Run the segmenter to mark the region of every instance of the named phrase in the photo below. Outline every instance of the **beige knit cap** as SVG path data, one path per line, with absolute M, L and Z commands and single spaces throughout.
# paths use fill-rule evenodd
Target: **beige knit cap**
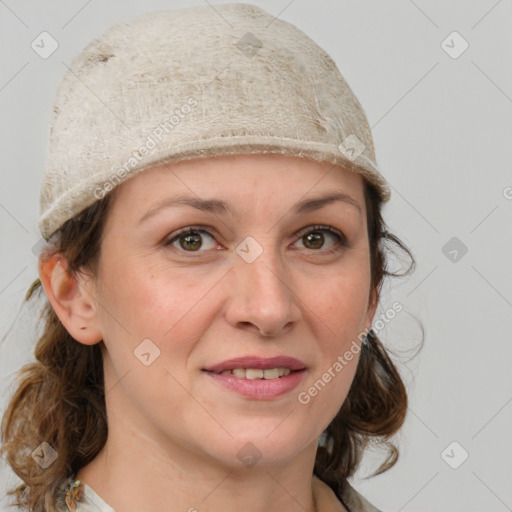
M 231 154 L 278 153 L 337 164 L 361 174 L 376 187 L 384 202 L 390 199 L 390 189 L 377 168 L 370 126 L 361 105 L 327 53 L 294 25 L 274 17 L 255 5 L 236 3 L 148 13 L 128 23 L 114 25 L 87 46 L 73 61 L 58 90 L 50 126 L 48 154 L 41 187 L 39 229 L 46 240 L 67 221 L 124 181 L 146 168 L 169 162 Z

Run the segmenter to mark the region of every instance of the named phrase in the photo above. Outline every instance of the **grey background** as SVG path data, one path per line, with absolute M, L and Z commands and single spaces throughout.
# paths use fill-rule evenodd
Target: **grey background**
M 420 324 L 425 328 L 425 346 L 418 356 L 400 366 L 411 396 L 407 422 L 397 438 L 402 455 L 397 465 L 385 474 L 368 480 L 362 479 L 381 459 L 378 453 L 368 455 L 352 485 L 385 512 L 439 511 L 494 512 L 512 510 L 512 442 L 510 438 L 512 415 L 511 357 L 512 279 L 512 166 L 509 153 L 512 139 L 512 1 L 354 1 L 252 1 L 303 30 L 331 55 L 364 107 L 373 130 L 378 164 L 392 188 L 392 200 L 385 206 L 384 217 L 391 229 L 413 250 L 418 270 L 410 277 L 391 280 L 385 288 L 379 312 L 383 313 L 397 299 L 405 308 L 380 334 L 386 345 L 398 351 L 416 347 L 422 336 Z M 2 150 L 0 192 L 0 336 L 11 326 L 29 284 L 37 277 L 36 259 L 31 248 L 41 239 L 36 224 L 39 213 L 39 185 L 43 174 L 48 122 L 56 89 L 70 61 L 89 42 L 113 24 L 153 10 L 200 5 L 205 1 L 190 1 L 0 0 L 0 138 Z M 16 370 L 31 359 L 37 326 L 21 323 L 0 346 L 1 409 L 5 407 Z M 30 46 L 41 31 L 48 31 L 60 45 L 51 56 L 43 60 Z M 0 510 L 8 510 L 4 487 L 16 484 L 18 479 L 0 460 Z M 453 37 L 442 43 L 455 30 L 470 44 L 466 51 L 454 59 L 444 50 L 448 44 L 454 53 L 462 46 Z M 464 450 L 470 455 L 456 470 L 449 466 L 459 464 Z M 411 352 L 397 353 L 401 361 L 406 361 Z M 444 451 L 455 440 L 460 446 Z M 462 256 L 462 243 L 468 251 Z

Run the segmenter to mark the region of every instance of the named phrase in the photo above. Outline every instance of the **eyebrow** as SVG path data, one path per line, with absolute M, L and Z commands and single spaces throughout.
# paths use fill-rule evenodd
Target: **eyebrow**
M 172 207 L 189 206 L 199 210 L 221 215 L 233 215 L 234 213 L 230 205 L 225 201 L 217 199 L 203 199 L 186 196 L 177 196 L 179 197 L 166 198 L 158 202 L 143 215 L 139 220 L 139 224 L 155 215 L 162 210 Z M 303 200 L 294 205 L 291 212 L 296 215 L 304 214 L 312 211 L 320 209 L 332 203 L 339 202 L 354 206 L 362 216 L 362 211 L 361 207 L 357 201 L 347 194 L 346 193 L 331 193 L 314 198 Z

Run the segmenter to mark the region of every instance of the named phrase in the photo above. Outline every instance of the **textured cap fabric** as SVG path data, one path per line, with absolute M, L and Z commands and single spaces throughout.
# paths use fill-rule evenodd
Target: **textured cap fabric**
M 376 187 L 384 202 L 390 199 L 390 189 L 378 170 L 370 126 L 361 105 L 328 54 L 294 25 L 274 17 L 257 6 L 237 3 L 153 12 L 111 27 L 100 37 L 90 42 L 73 61 L 58 90 L 51 121 L 46 166 L 41 185 L 39 229 L 46 240 L 68 220 L 99 199 L 125 180 L 148 167 L 181 160 L 233 154 L 278 153 L 338 164 L 362 175 Z

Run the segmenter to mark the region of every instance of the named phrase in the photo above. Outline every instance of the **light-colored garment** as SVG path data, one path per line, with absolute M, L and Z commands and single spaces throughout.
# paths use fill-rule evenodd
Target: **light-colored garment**
M 313 491 L 317 501 L 317 508 L 318 512 L 336 512 L 343 511 L 342 505 L 332 489 L 315 475 L 313 475 Z M 341 497 L 344 503 L 345 507 L 348 512 L 381 512 L 369 502 L 352 487 L 346 481 L 347 485 Z
M 90 487 L 83 482 L 75 488 L 75 492 L 81 497 L 77 501 L 69 500 L 72 492 L 68 486 L 66 490 L 68 496 L 67 505 L 64 503 L 58 512 L 115 512 L 115 510 L 110 506 Z M 316 499 L 318 512 L 341 512 L 344 510 L 342 505 L 331 488 L 315 475 L 313 475 L 313 492 Z M 348 484 L 342 495 L 343 502 L 348 512 L 381 512 L 370 503 L 352 487 Z
M 58 512 L 115 512 L 113 508 L 104 501 L 93 489 L 83 482 L 72 479 L 64 489 L 61 499 L 61 503 L 58 504 Z

